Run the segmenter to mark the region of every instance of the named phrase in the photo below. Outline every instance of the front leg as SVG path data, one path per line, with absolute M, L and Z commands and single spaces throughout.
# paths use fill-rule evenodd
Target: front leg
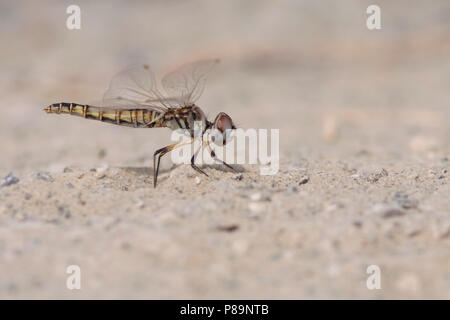
M 201 143 L 199 147 L 193 155 L 191 159 L 191 164 L 192 168 L 198 172 L 199 172 L 209 177 L 208 174 L 207 174 L 197 166 L 195 164 L 195 159 L 202 146 L 202 144 Z
M 218 158 L 215 153 L 212 149 L 209 144 L 209 143 L 208 139 L 205 143 L 207 148 L 210 153 L 211 157 L 215 160 L 221 163 L 235 172 L 239 172 L 238 171 L 224 161 Z

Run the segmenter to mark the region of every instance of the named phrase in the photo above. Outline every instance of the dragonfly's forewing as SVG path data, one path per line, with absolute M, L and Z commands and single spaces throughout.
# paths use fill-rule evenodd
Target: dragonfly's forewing
M 124 109 L 143 108 L 163 112 L 170 108 L 174 108 L 192 105 L 200 96 L 204 89 L 207 75 L 211 70 L 219 61 L 217 60 L 203 60 L 184 65 L 174 71 L 169 73 L 163 77 L 162 84 L 166 92 L 165 96 L 158 90 L 153 72 L 148 65 L 139 65 L 131 67 L 114 76 L 107 91 L 105 92 L 101 106 L 104 108 Z
M 165 75 L 162 80 L 162 85 L 169 96 L 177 97 L 181 105 L 190 105 L 197 101 L 203 92 L 208 74 L 219 61 L 218 58 L 214 60 L 202 60 L 182 66 L 176 70 Z

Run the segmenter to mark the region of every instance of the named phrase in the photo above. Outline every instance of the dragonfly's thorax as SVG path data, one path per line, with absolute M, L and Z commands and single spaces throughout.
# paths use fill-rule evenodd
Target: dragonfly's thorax
M 208 122 L 204 113 L 197 105 L 193 105 L 180 108 L 168 110 L 164 115 L 164 120 L 167 126 L 168 127 L 173 130 L 181 129 L 185 129 L 189 130 L 192 136 L 194 136 L 194 130 L 201 130 L 201 133 L 204 133 L 208 128 L 209 122 Z

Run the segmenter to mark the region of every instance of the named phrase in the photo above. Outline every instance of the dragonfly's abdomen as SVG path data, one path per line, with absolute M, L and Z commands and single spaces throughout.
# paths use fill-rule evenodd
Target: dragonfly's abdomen
M 64 114 L 68 114 L 90 119 L 97 120 L 108 123 L 139 128 L 151 128 L 164 126 L 161 121 L 156 120 L 160 114 L 159 112 L 153 110 L 141 109 L 116 109 L 100 108 L 92 106 L 73 103 L 57 103 L 51 105 L 44 109 L 47 113 Z

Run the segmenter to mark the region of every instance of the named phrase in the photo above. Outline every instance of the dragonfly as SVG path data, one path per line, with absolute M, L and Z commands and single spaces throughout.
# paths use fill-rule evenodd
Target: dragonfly
M 113 77 L 107 90 L 104 94 L 101 106 L 64 102 L 51 104 L 44 109 L 45 113 L 58 114 L 67 114 L 117 125 L 138 128 L 159 128 L 164 127 L 174 130 L 182 129 L 188 132 L 191 138 L 156 150 L 153 156 L 153 175 L 154 187 L 156 188 L 160 162 L 163 156 L 173 150 L 184 145 L 194 143 L 195 138 L 199 136 L 202 138 L 200 145 L 193 154 L 190 162 L 193 169 L 202 174 L 209 176 L 195 164 L 195 159 L 204 144 L 212 158 L 234 171 L 236 171 L 233 167 L 217 157 L 208 140 L 204 143 L 203 136 L 208 129 L 214 129 L 221 137 L 222 143 L 226 145 L 228 133 L 236 128 L 230 116 L 223 112 L 219 113 L 212 122 L 208 120 L 202 109 L 195 104 L 204 90 L 207 76 L 219 60 L 202 60 L 186 64 L 167 74 L 160 80 L 165 93 L 159 89 L 156 83 L 154 74 L 149 65 L 139 65 L 128 68 Z M 196 134 L 194 127 L 195 123 L 200 123 L 200 130 L 200 135 Z

